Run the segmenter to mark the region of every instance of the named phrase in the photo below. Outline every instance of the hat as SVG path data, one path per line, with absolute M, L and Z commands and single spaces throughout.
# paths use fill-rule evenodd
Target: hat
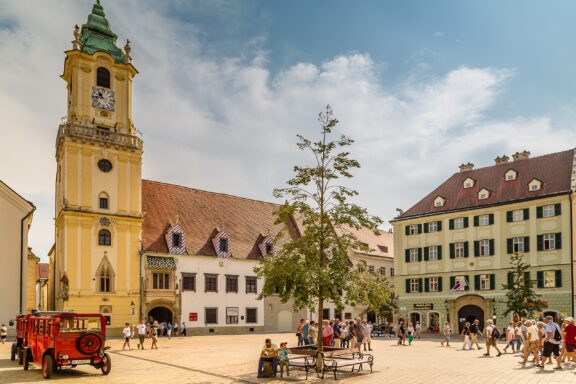
M 280 345 L 282 347 L 287 345 L 287 342 L 281 342 Z

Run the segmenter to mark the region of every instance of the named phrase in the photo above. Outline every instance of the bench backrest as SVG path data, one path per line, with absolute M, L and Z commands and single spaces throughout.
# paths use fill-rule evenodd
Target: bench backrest
M 325 347 L 323 353 L 324 357 L 332 357 L 344 355 L 347 355 L 360 352 L 360 346 L 357 346 L 353 348 L 339 348 Z

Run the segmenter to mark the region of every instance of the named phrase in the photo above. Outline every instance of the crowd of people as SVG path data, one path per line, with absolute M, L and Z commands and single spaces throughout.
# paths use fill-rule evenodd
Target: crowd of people
M 318 337 L 322 337 L 322 344 L 325 346 L 340 348 L 353 348 L 359 345 L 364 347 L 364 351 L 371 350 L 371 335 L 373 330 L 373 326 L 371 322 L 357 318 L 356 320 L 342 321 L 338 319 L 328 320 L 324 319 L 320 328 L 314 320 L 301 319 L 298 325 L 296 335 L 298 339 L 298 346 L 317 344 Z
M 137 335 L 138 339 L 137 349 L 145 349 L 144 343 L 146 339 L 151 339 L 151 349 L 158 349 L 158 338 L 165 336 L 170 339 L 173 335 L 177 336 L 179 335 L 186 336 L 186 326 L 184 322 L 180 328 L 176 322 L 173 326 L 171 322 L 158 322 L 151 317 L 149 321 L 141 320 L 139 324 L 132 324 L 126 323 L 123 331 L 124 343 L 122 349 L 123 350 L 127 349 L 131 351 L 132 347 L 130 343 Z

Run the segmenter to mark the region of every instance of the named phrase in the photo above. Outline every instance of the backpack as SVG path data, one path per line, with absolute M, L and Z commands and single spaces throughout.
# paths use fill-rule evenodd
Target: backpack
M 563 340 L 562 339 L 562 337 L 559 331 L 559 330 L 558 326 L 555 327 L 554 340 L 559 341 Z
M 496 327 L 493 327 L 492 336 L 493 339 L 499 339 L 500 337 L 500 333 Z

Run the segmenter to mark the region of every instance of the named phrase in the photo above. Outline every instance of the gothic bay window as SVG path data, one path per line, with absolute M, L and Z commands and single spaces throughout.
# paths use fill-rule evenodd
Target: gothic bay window
M 96 276 L 96 291 L 102 293 L 106 293 L 113 292 L 114 273 L 111 265 L 107 257 L 105 255 L 97 269 Z
M 156 290 L 169 290 L 170 288 L 170 275 L 169 273 L 161 272 L 154 272 L 152 275 L 152 288 Z
M 228 293 L 232 292 L 234 293 L 238 293 L 238 276 L 230 275 L 226 275 L 226 292 Z
M 102 292 L 111 292 L 111 287 L 110 280 L 111 282 L 110 273 L 108 272 L 102 272 L 100 275 L 100 287 L 99 291 Z
M 256 277 L 248 276 L 246 278 L 246 293 L 257 293 L 257 279 Z
M 111 245 L 111 234 L 109 230 L 105 229 L 101 229 L 98 234 L 98 245 L 109 246 Z
M 218 292 L 218 275 L 216 274 L 205 274 L 205 292 Z

